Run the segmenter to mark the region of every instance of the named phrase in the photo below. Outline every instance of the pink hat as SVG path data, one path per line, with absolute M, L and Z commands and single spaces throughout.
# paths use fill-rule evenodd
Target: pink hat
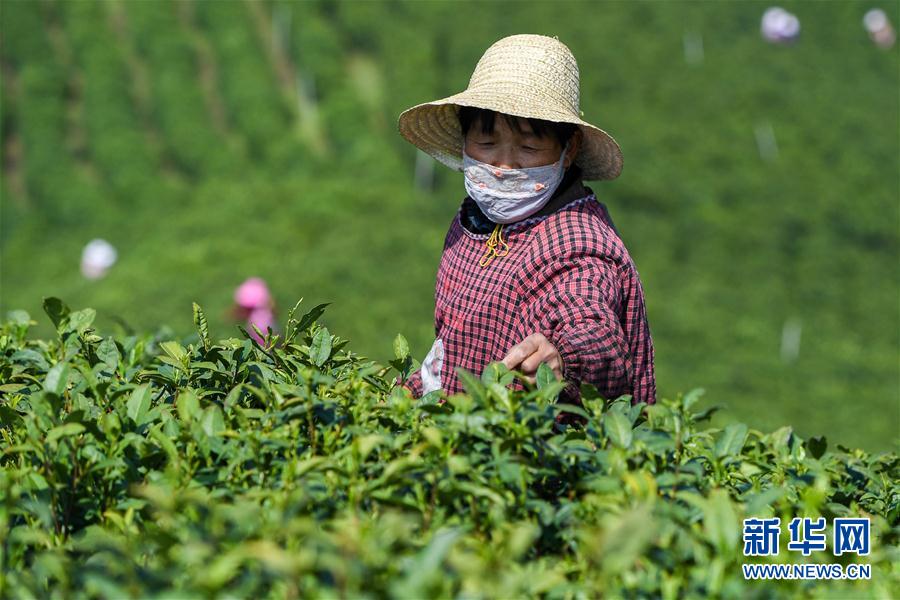
M 252 277 L 243 282 L 235 291 L 234 300 L 240 306 L 251 309 L 268 307 L 271 301 L 270 293 L 264 280 L 257 277 Z

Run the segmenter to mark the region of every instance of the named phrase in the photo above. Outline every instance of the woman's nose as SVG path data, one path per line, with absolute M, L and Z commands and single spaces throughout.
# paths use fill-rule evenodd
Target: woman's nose
M 501 152 L 496 155 L 491 163 L 493 166 L 502 169 L 519 169 L 518 162 L 513 154 L 509 152 Z

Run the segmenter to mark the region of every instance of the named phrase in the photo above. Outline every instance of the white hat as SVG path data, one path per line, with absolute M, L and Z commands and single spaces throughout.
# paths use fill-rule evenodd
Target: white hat
M 89 279 L 98 279 L 104 277 L 107 271 L 117 260 L 117 252 L 113 246 L 103 239 L 93 239 L 83 249 L 81 261 L 81 270 L 83 275 Z
M 800 30 L 800 23 L 798 18 L 793 14 L 780 7 L 775 6 L 766 10 L 761 21 L 761 33 L 766 40 L 777 43 L 791 42 L 798 37 Z

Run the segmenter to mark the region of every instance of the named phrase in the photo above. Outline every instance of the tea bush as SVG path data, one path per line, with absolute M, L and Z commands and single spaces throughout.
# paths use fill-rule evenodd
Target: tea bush
M 791 46 L 767 44 L 758 31 L 765 5 L 755 2 L 458 2 L 454 0 L 369 2 L 269 0 L 255 1 L 57 2 L 3 2 L 0 24 L 0 139 L 3 145 L 0 215 L 0 315 L 16 308 L 39 314 L 42 294 L 98 309 L 98 327 L 110 332 L 119 321 L 142 332 L 165 322 L 181 337 L 191 332 L 184 308 L 194 299 L 205 307 L 215 339 L 225 336 L 234 289 L 249 275 L 266 278 L 277 304 L 278 323 L 303 289 L 312 304 L 341 299 L 326 315 L 326 325 L 353 340 L 353 349 L 385 364 L 391 358 L 384 331 L 405 331 L 413 356 L 423 359 L 434 340 L 434 282 L 445 236 L 465 194 L 461 174 L 425 160 L 397 133 L 397 116 L 408 107 L 462 91 L 484 50 L 502 36 L 524 32 L 558 36 L 578 57 L 583 117 L 613 135 L 626 157 L 621 178 L 589 184 L 608 209 L 641 275 L 657 360 L 657 387 L 668 398 L 699 381 L 736 419 L 767 431 L 789 422 L 803 438 L 827 432 L 830 441 L 874 451 L 897 450 L 900 314 L 897 310 L 900 192 L 893 176 L 900 151 L 900 53 L 874 47 L 861 24 L 865 12 L 879 6 L 896 25 L 900 6 L 891 1 L 778 2 L 802 22 L 802 36 Z M 85 281 L 77 262 L 84 245 L 99 236 L 117 247 L 119 260 L 103 281 Z M 759 153 L 760 136 L 774 142 L 775 157 Z M 44 338 L 56 335 L 41 319 L 32 334 Z M 703 49 L 701 62 L 690 59 L 690 48 Z
M 461 371 L 468 392 L 449 396 L 437 391 L 418 401 L 392 382 L 416 366 L 401 335 L 394 342 L 396 360 L 385 367 L 356 354 L 318 322 L 326 307 L 320 304 L 301 317 L 294 306 L 282 339 L 270 333 L 262 346 L 248 337 L 212 342 L 202 309 L 193 307 L 197 334 L 183 344 L 155 334 L 102 338 L 92 327 L 93 309 L 73 311 L 53 297 L 43 303 L 59 335 L 53 340 L 29 340 L 30 316 L 14 312 L 0 330 L 0 597 L 463 597 L 770 597 L 784 595 L 890 597 L 900 583 L 897 568 L 900 462 L 896 453 L 874 455 L 841 447 L 827 451 L 824 438 L 801 439 L 788 427 L 766 434 L 736 423 L 720 430 L 700 427 L 713 410 L 693 411 L 702 389 L 651 406 L 631 404 L 629 396 L 606 400 L 585 384 L 583 407 L 555 403 L 562 385 L 548 369 L 539 372 L 536 386 L 495 362 L 479 377 Z M 871 581 L 744 581 L 740 520 L 747 516 L 871 517 L 873 549 L 866 558 L 817 553 L 808 558 L 784 550 L 769 562 L 858 561 L 872 564 Z M 518 377 L 525 391 L 506 389 Z

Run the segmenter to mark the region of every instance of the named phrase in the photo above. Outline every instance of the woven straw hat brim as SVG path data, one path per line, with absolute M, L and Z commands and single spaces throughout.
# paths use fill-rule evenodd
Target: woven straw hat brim
M 470 89 L 443 99 L 414 106 L 401 114 L 398 121 L 399 131 L 404 138 L 443 164 L 455 170 L 462 171 L 462 152 L 464 139 L 458 117 L 459 107 L 464 106 L 486 109 L 516 116 L 578 125 L 583 134 L 582 146 L 574 162 L 582 169 L 584 180 L 609 180 L 618 177 L 622 170 L 623 158 L 619 145 L 608 133 L 565 110 L 555 110 L 546 104 L 529 108 L 532 98 L 498 95 L 495 90 L 482 91 Z
M 414 106 L 401 114 L 398 121 L 399 131 L 406 139 L 447 166 L 462 171 L 462 153 L 464 141 L 458 117 L 459 106 L 481 108 L 515 116 L 577 125 L 583 133 L 583 144 L 574 162 L 582 169 L 584 179 L 613 179 L 621 173 L 622 155 L 619 146 L 609 134 L 580 118 L 579 101 L 579 72 L 576 60 L 569 49 L 556 38 L 531 34 L 518 34 L 501 39 L 488 48 L 476 66 L 466 90 L 443 99 Z

